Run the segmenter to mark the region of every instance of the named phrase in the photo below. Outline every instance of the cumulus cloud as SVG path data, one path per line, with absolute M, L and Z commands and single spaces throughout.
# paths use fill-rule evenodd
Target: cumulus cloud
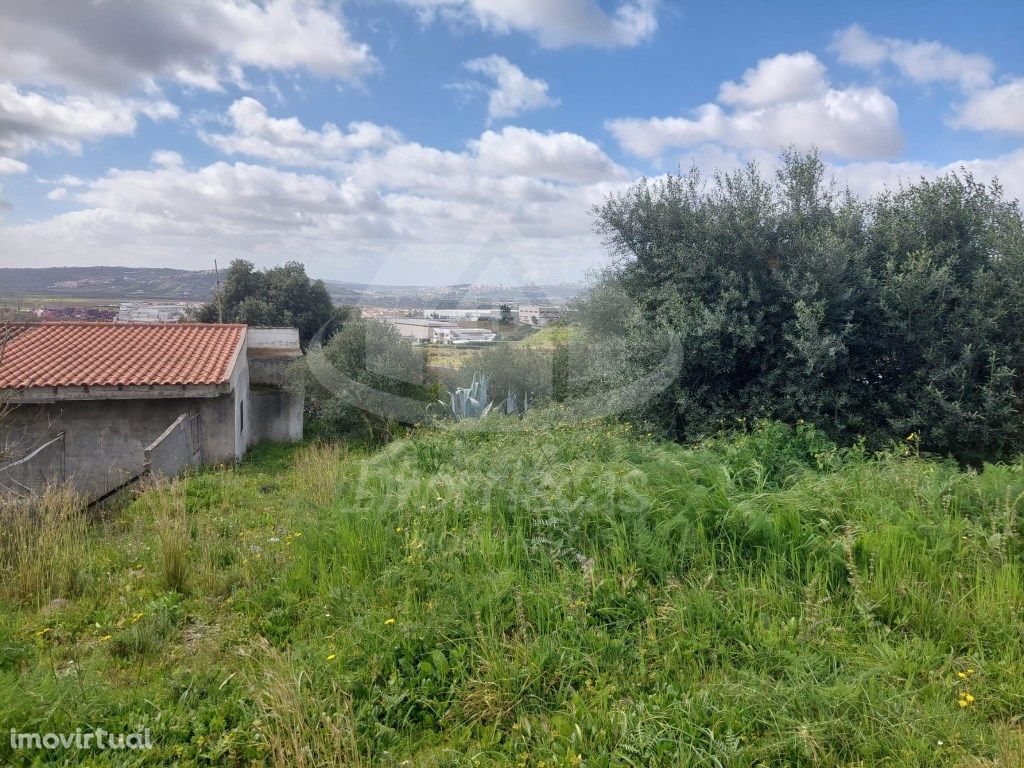
M 308 129 L 295 118 L 275 118 L 270 116 L 265 106 L 254 98 L 245 97 L 234 102 L 228 110 L 228 116 L 234 131 L 228 135 L 201 131 L 200 136 L 205 142 L 227 154 L 237 154 L 269 160 L 284 165 L 309 167 L 323 165 L 335 165 L 350 158 L 352 154 L 364 151 L 382 149 L 401 140 L 399 132 L 391 128 L 367 122 L 351 122 L 345 132 L 332 123 L 327 123 L 318 131 Z
M 78 0 L 11 0 L 0 5 L 0 77 L 22 84 L 55 85 L 76 89 L 122 92 L 160 80 L 173 80 L 198 88 L 218 89 L 224 81 L 241 79 L 243 66 L 266 70 L 302 70 L 321 76 L 356 81 L 377 65 L 368 46 L 352 39 L 334 4 L 311 0 L 176 0 L 172 2 L 138 2 L 134 0 L 106 0 L 97 3 Z
M 835 176 L 857 194 L 867 196 L 881 191 L 898 189 L 901 184 L 913 183 L 922 178 L 930 179 L 947 173 L 965 171 L 972 173 L 977 180 L 986 182 L 997 179 L 1009 198 L 1024 202 L 1024 148 L 993 158 L 966 159 L 945 164 L 912 161 L 852 163 L 834 168 Z
M 978 130 L 989 130 L 1024 135 L 1024 78 L 1016 78 L 995 87 L 981 90 L 969 95 L 962 104 L 958 106 L 951 122 L 954 127 Z
M 948 121 L 953 127 L 1024 134 L 1024 78 L 1011 78 L 999 84 L 993 82 L 994 62 L 984 55 L 964 53 L 935 41 L 911 41 L 895 38 L 873 36 L 856 24 L 834 34 L 832 48 L 843 62 L 869 69 L 877 69 L 886 64 L 891 64 L 904 76 L 917 83 L 948 83 L 958 85 L 964 93 L 963 101 L 957 105 Z
M 909 160 L 903 161 L 887 161 L 881 160 L 827 163 L 827 172 L 840 186 L 849 188 L 855 195 L 864 198 L 886 191 L 896 191 L 904 186 L 950 173 L 970 172 L 977 181 L 986 183 L 998 181 L 1009 199 L 1024 201 L 1024 148 L 992 158 L 970 158 L 946 163 Z M 770 175 L 778 167 L 779 156 L 778 152 L 730 150 L 710 145 L 701 147 L 678 158 L 682 168 L 696 167 L 701 173 L 709 176 L 718 171 L 733 171 L 741 169 L 749 162 L 754 162 L 764 174 Z
M 819 97 L 827 91 L 826 71 L 824 65 L 812 54 L 806 51 L 794 54 L 783 54 L 761 60 L 756 67 L 746 70 L 740 84 L 731 81 L 721 84 L 718 100 L 726 104 L 737 104 L 749 107 L 760 107 L 781 102 L 787 102 Z
M 991 83 L 994 64 L 988 57 L 980 54 L 964 53 L 935 41 L 912 41 L 895 38 L 873 36 L 859 25 L 854 24 L 836 33 L 833 38 L 832 47 L 842 62 L 868 69 L 876 69 L 885 64 L 891 64 L 904 76 L 918 83 L 944 82 L 958 84 L 961 88 L 968 90 L 987 86 Z
M 99 95 L 71 95 L 50 97 L 41 93 L 20 90 L 11 84 L 0 82 L 0 151 L 12 154 L 19 154 L 35 149 L 57 146 L 73 152 L 79 152 L 83 141 L 94 140 L 107 136 L 132 134 L 136 127 L 138 115 L 143 115 L 155 121 L 178 116 L 178 108 L 165 100 L 138 100 Z
M 489 92 L 488 105 L 488 117 L 490 121 L 514 117 L 526 111 L 546 107 L 552 107 L 560 104 L 559 100 L 550 96 L 548 92 L 549 87 L 545 80 L 529 78 L 516 66 L 506 58 L 498 55 L 491 55 L 486 57 L 470 60 L 464 64 L 467 70 L 486 76 L 494 83 Z
M 589 45 L 607 47 L 634 46 L 650 38 L 657 30 L 657 0 L 620 0 L 611 13 L 606 12 L 596 0 L 401 0 L 406 4 L 416 8 L 427 22 L 438 16 L 453 23 L 472 23 L 488 31 L 504 34 L 514 30 L 534 36 L 545 48 L 561 48 L 576 45 Z
M 9 157 L 0 156 L 0 174 L 18 174 L 27 172 L 28 168 L 27 164 Z
M 518 277 L 539 276 L 553 264 L 564 264 L 566 278 L 601 258 L 601 248 L 591 231 L 589 208 L 633 178 L 591 141 L 571 133 L 544 133 L 508 126 L 500 131 L 486 131 L 459 151 L 442 150 L 400 139 L 342 155 L 336 167 L 296 172 L 244 162 L 215 162 L 195 169 L 173 152 L 156 152 L 149 168 L 113 171 L 66 192 L 66 200 L 77 209 L 42 221 L 5 228 L 4 251 L 13 259 L 33 253 L 60 254 L 60 260 L 107 264 L 129 257 L 143 244 L 150 259 L 191 266 L 243 253 L 272 263 L 284 253 L 299 253 L 313 268 L 338 270 L 338 262 L 385 264 L 390 253 L 406 277 L 433 264 L 447 276 L 479 255 L 481 234 L 496 233 L 515 243 Z M 322 140 L 326 133 L 291 124 L 292 134 L 302 139 L 312 134 Z M 322 165 L 319 147 L 304 147 L 311 165 Z
M 730 110 L 712 103 L 702 105 L 685 117 L 623 118 L 607 121 L 606 126 L 626 150 L 637 156 L 652 159 L 660 157 L 669 149 L 686 148 L 708 143 L 749 150 L 772 149 L 789 144 L 804 149 L 816 146 L 829 155 L 842 158 L 871 158 L 892 156 L 903 147 L 897 104 L 876 88 L 830 88 L 824 75 L 824 69 L 812 54 L 803 53 L 790 55 L 785 54 L 764 60 L 744 74 L 742 83 L 727 82 L 721 87 L 720 98 L 724 103 L 738 105 Z

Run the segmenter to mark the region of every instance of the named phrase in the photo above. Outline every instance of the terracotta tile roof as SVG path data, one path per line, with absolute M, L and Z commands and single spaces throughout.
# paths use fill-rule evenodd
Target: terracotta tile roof
M 0 389 L 22 389 L 30 387 L 172 385 L 220 384 L 229 380 L 236 356 L 244 341 L 246 325 L 228 324 L 58 322 L 0 326 L 0 340 L 8 339 L 0 364 Z

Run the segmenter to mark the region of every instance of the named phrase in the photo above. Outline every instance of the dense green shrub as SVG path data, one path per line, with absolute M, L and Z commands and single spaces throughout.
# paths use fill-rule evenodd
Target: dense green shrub
M 807 419 L 844 442 L 864 435 L 873 446 L 913 436 L 923 449 L 971 463 L 1024 450 L 1024 226 L 1017 202 L 1005 200 L 999 184 L 983 185 L 964 172 L 918 183 L 862 201 L 828 183 L 818 155 L 787 152 L 773 181 L 752 167 L 706 181 L 695 171 L 639 183 L 596 209 L 598 227 L 619 262 L 579 304 L 576 314 L 589 332 L 589 341 L 575 346 L 569 366 L 580 389 L 632 378 L 664 358 L 669 337 L 679 341 L 684 359 L 667 388 L 635 409 L 677 438 L 690 439 L 715 432 L 741 418 Z
M 396 413 L 391 396 L 406 402 L 422 403 L 420 418 L 428 417 L 427 407 L 438 397 L 439 390 L 436 385 L 429 385 L 425 372 L 425 357 L 422 350 L 416 348 L 392 326 L 372 319 L 354 319 L 346 323 L 322 346 L 322 353 L 310 354 L 292 367 L 290 387 L 305 389 L 307 415 L 325 428 L 329 435 L 353 434 L 371 437 L 392 433 L 395 419 L 404 414 Z
M 552 351 L 547 349 L 530 347 L 519 344 L 506 344 L 502 343 L 480 348 L 465 357 L 459 369 L 439 371 L 440 379 L 450 388 L 469 385 L 474 375 L 482 375 L 487 377 L 492 398 L 503 399 L 509 391 L 514 392 L 520 400 L 526 395 L 531 403 L 540 404 L 550 400 L 552 384 Z

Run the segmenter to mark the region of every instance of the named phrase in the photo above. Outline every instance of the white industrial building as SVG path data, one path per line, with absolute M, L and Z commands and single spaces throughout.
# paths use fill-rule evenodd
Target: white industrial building
M 398 331 L 400 335 L 419 343 L 432 342 L 435 329 L 442 328 L 455 328 L 457 324 L 449 321 L 402 317 L 387 318 L 387 322 L 394 326 Z
M 520 305 L 518 319 L 520 323 L 530 325 L 542 327 L 553 321 L 559 320 L 562 316 L 563 311 L 561 307 L 552 305 Z
M 496 320 L 500 318 L 500 309 L 472 309 L 458 308 L 456 309 L 426 309 L 422 310 L 424 318 L 431 319 L 454 320 L 474 321 L 487 320 Z
M 437 343 L 460 345 L 465 344 L 494 342 L 497 338 L 497 334 L 486 329 L 457 327 L 459 328 L 434 328 L 432 340 Z

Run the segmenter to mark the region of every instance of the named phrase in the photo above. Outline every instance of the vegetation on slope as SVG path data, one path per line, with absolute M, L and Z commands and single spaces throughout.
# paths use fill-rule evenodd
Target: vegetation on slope
M 1024 553 L 1018 533 L 1024 486 L 1024 464 L 989 466 L 980 473 L 917 458 L 913 447 L 876 458 L 837 449 L 811 428 L 770 425 L 692 447 L 650 439 L 625 426 L 566 424 L 540 413 L 523 422 L 496 419 L 419 432 L 373 453 L 320 446 L 262 448 L 241 467 L 214 470 L 149 490 L 87 530 L 59 499 L 51 500 L 50 539 L 77 544 L 31 548 L 30 518 L 0 527 L 0 705 L 4 725 L 24 731 L 71 731 L 86 724 L 115 732 L 150 727 L 157 747 L 142 753 L 52 753 L 43 759 L 191 765 L 640 766 L 1013 765 L 1024 751 L 1019 719 L 1024 703 Z M 0 742 L 0 763 L 28 764 L 35 757 Z
M 632 381 L 664 360 L 675 339 L 685 359 L 664 391 L 634 408 L 673 437 L 688 441 L 719 432 L 738 417 L 812 421 L 840 442 L 851 443 L 863 436 L 875 447 L 916 433 L 923 449 L 975 465 L 1024 452 L 1024 218 L 1021 207 L 996 184 L 983 184 L 963 173 L 925 180 L 860 201 L 829 182 L 825 165 L 816 153 L 783 152 L 776 175 L 765 175 L 753 167 L 704 180 L 697 171 L 641 181 L 597 209 L 597 224 L 616 260 L 603 281 L 582 297 L 576 312 L 600 354 L 586 354 L 570 366 L 570 373 L 604 389 L 609 379 Z

